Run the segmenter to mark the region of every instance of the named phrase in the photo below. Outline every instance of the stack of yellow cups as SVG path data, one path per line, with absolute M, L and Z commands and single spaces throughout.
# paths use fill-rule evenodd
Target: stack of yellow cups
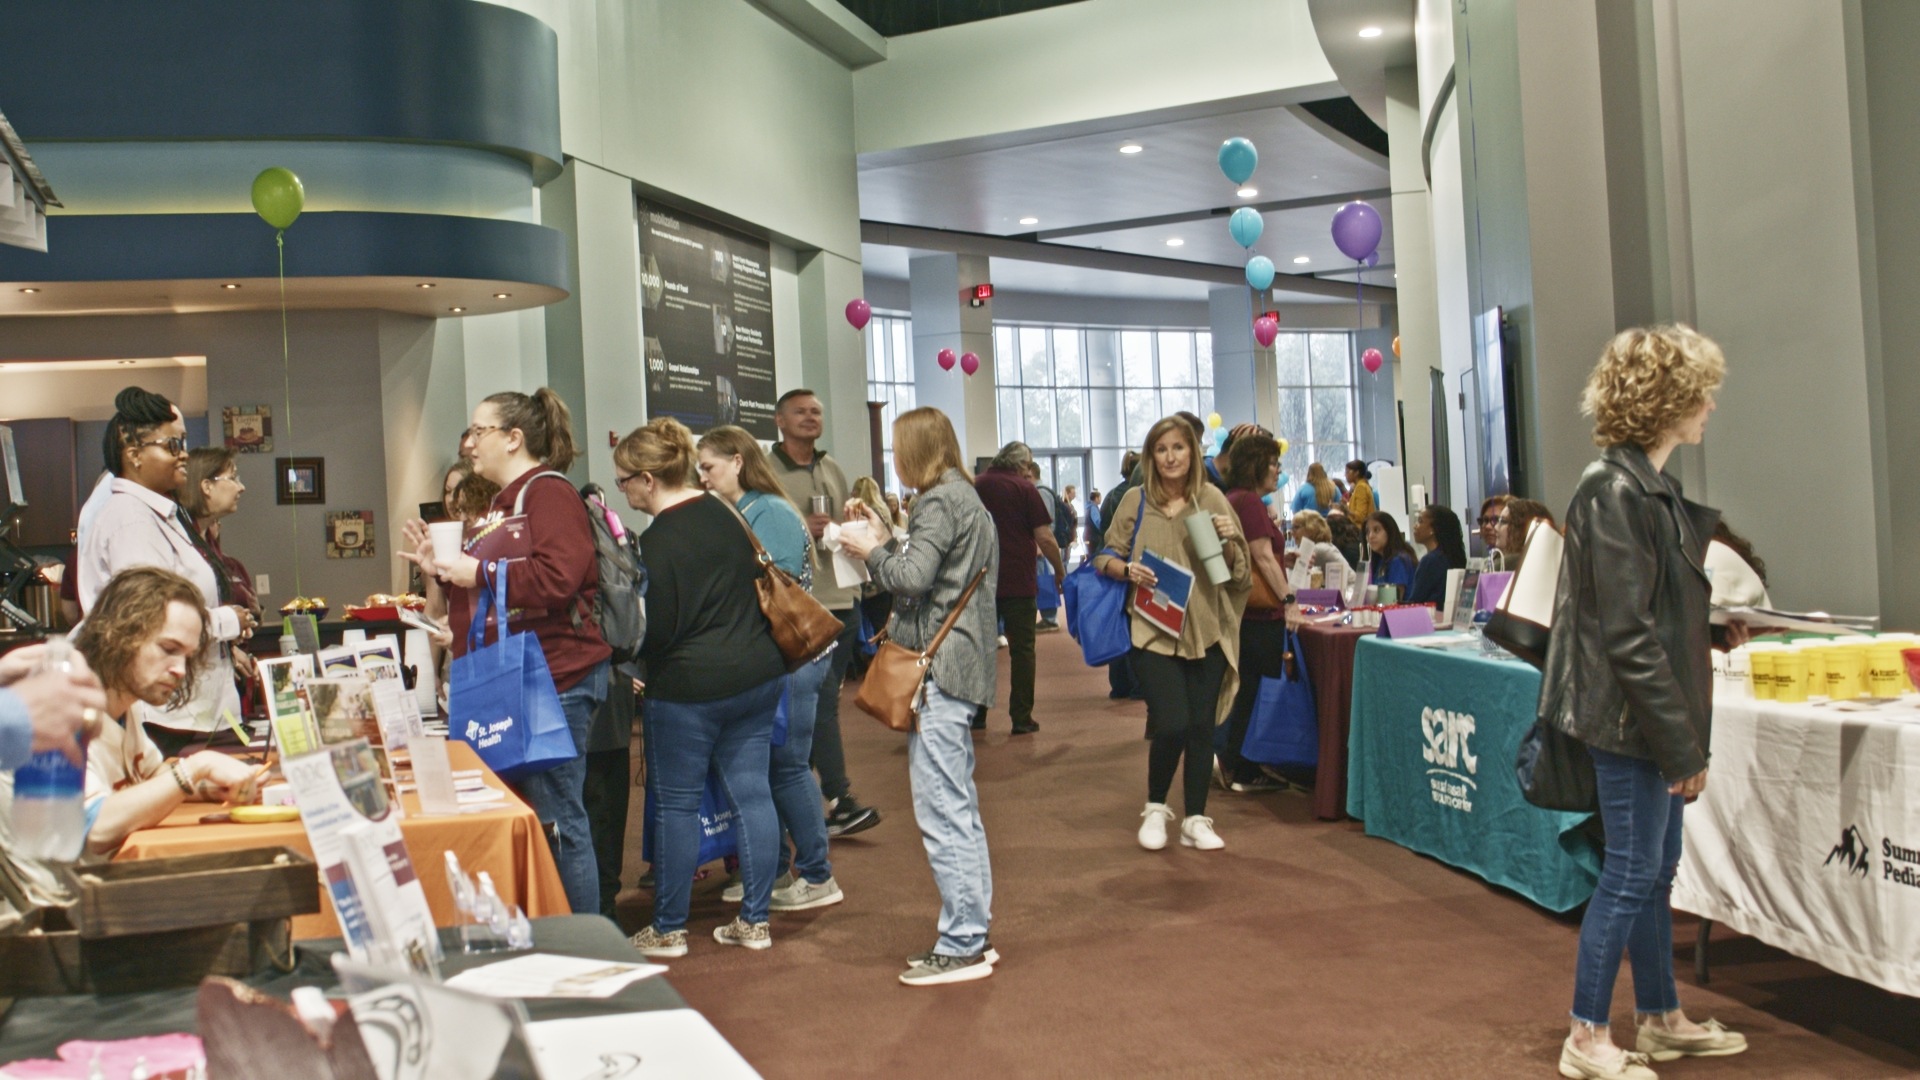
M 1797 704 L 1806 702 L 1810 694 L 1808 657 L 1804 648 L 1790 646 L 1770 654 L 1773 699 L 1782 703 Z

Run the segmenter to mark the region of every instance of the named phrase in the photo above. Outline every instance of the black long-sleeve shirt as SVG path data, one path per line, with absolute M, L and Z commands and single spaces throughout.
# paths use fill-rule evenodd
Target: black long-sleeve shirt
M 759 606 L 755 583 L 762 573 L 742 522 L 715 497 L 702 495 L 661 512 L 641 536 L 642 561 L 647 573 L 647 629 L 641 652 L 649 697 L 688 703 L 713 701 L 740 693 L 786 674 L 786 665 Z

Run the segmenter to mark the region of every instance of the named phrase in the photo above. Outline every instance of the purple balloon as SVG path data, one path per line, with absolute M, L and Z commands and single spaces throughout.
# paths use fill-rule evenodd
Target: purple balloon
M 1332 237 L 1337 247 L 1348 257 L 1361 262 L 1377 250 L 1383 231 L 1382 222 L 1376 210 L 1365 201 L 1351 201 L 1338 208 L 1332 222 Z
M 1379 261 L 1379 252 L 1376 250 L 1367 255 L 1363 261 L 1369 268 L 1377 266 Z

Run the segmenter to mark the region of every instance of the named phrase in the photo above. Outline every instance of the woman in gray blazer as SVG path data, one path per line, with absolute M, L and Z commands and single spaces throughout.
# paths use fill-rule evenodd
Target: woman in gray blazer
M 976 709 L 992 702 L 995 692 L 997 633 L 994 594 L 1000 552 L 994 522 L 976 494 L 951 423 L 940 410 L 925 406 L 900 415 L 894 426 L 895 469 L 903 485 L 916 491 L 904 540 L 892 541 L 888 524 L 860 499 L 847 502 L 846 519 L 868 523 L 867 535 L 842 536 L 843 549 L 866 562 L 876 584 L 897 598 L 889 636 L 901 645 L 918 651 L 930 641 L 982 567 L 987 571 L 933 659 L 917 730 L 909 736 L 910 779 L 916 816 L 942 902 L 936 946 L 911 957 L 899 981 L 913 987 L 987 978 L 998 958 L 989 945 L 991 873 L 974 772 L 971 720 Z

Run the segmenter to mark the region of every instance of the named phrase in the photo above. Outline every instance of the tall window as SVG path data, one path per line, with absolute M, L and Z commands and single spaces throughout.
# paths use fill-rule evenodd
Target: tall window
M 1060 490 L 1072 483 L 1083 496 L 1093 487 L 1105 488 L 1118 481 L 1121 458 L 1127 449 L 1137 449 L 1155 420 L 1182 409 L 1204 416 L 1213 410 L 1213 364 L 1210 332 L 1189 330 L 1155 330 L 998 324 L 995 333 L 999 428 L 1002 443 L 1017 439 L 1028 443 L 1042 460 L 1043 478 Z
M 1278 434 L 1290 441 L 1281 469 L 1289 478 L 1288 497 L 1304 482 L 1308 466 L 1317 461 L 1325 466 L 1331 478 L 1339 478 L 1346 463 L 1358 456 L 1355 426 L 1353 335 L 1347 332 L 1281 333 L 1275 341 L 1278 390 Z
M 901 414 L 915 408 L 915 392 L 911 346 L 911 323 L 907 317 L 874 313 L 866 333 L 868 402 L 884 402 L 881 430 L 884 475 L 878 479 L 888 490 L 897 490 L 898 482 L 893 469 L 893 423 Z

